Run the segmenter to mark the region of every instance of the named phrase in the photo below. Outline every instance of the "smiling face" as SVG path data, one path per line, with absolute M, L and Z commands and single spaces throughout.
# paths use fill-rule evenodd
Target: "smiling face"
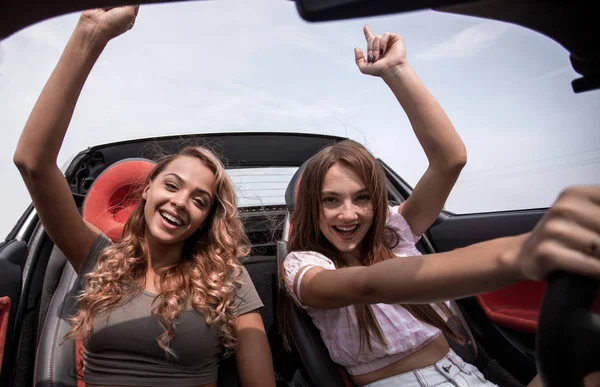
M 142 196 L 145 201 L 144 216 L 149 233 L 159 244 L 181 244 L 203 226 L 211 212 L 215 199 L 215 175 L 202 161 L 195 157 L 189 156 L 179 156 L 170 162 L 145 188 Z
M 336 163 L 326 172 L 323 182 L 321 193 L 321 214 L 319 218 L 319 227 L 321 232 L 327 239 L 339 252 L 344 259 L 349 260 L 354 259 L 359 252 L 362 241 L 373 223 L 373 205 L 370 194 L 366 186 L 355 172 L 347 167 Z

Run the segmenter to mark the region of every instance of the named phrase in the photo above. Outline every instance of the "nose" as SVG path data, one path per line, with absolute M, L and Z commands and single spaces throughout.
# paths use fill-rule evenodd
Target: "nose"
M 356 206 L 350 201 L 345 201 L 341 207 L 341 209 L 340 216 L 341 220 L 349 222 L 352 221 L 356 220 L 358 218 Z
M 184 208 L 186 202 L 183 191 L 180 191 L 173 194 L 170 199 L 170 203 L 176 208 Z

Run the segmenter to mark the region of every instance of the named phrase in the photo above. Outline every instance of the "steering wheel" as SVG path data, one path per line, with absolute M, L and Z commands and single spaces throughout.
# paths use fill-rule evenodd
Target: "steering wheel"
M 560 272 L 550 275 L 540 311 L 536 342 L 536 354 L 538 371 L 545 387 L 581 386 L 585 375 L 595 371 L 600 371 L 600 316 L 595 314 L 591 309 L 598 290 L 598 282 L 591 278 Z

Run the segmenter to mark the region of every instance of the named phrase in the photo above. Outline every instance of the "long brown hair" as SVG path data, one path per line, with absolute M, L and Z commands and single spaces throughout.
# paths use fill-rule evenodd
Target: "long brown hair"
M 316 251 L 330 258 L 338 268 L 347 266 L 337 250 L 322 234 L 319 225 L 321 213 L 321 193 L 324 179 L 327 172 L 335 163 L 353 170 L 368 187 L 373 206 L 373 222 L 362 243 L 361 265 L 367 266 L 395 257 L 392 248 L 399 243 L 397 234 L 386 226 L 388 211 L 388 194 L 385 174 L 382 167 L 368 150 L 360 144 L 351 140 L 344 140 L 317 153 L 306 165 L 297 188 L 295 208 L 290 220 L 292 226 L 289 237 L 289 251 Z M 374 338 L 383 345 L 387 345 L 385 338 L 370 306 L 371 305 L 354 305 L 358 322 L 361 349 L 366 345 L 371 350 L 371 340 Z M 405 309 L 418 319 L 439 328 L 443 333 L 462 344 L 465 340 L 451 327 L 441 317 L 430 304 L 401 304 Z M 286 346 L 289 346 L 289 300 L 283 300 L 279 305 L 279 324 Z M 454 315 L 445 303 L 436 304 L 449 319 Z M 285 290 L 284 276 L 281 274 L 280 289 Z M 283 273 L 282 267 L 279 273 Z
M 236 291 L 242 271 L 239 258 L 249 253 L 249 242 L 238 214 L 234 186 L 219 159 L 208 149 L 201 147 L 185 147 L 177 154 L 163 157 L 149 175 L 145 183 L 135 194 L 139 202 L 125 224 L 121 240 L 106 249 L 99 255 L 97 269 L 86 275 L 84 289 L 78 297 L 78 312 L 68 320 L 73 327 L 65 338 L 74 338 L 82 329 L 84 338 L 91 333 L 94 317 L 101 313 L 107 313 L 121 301 L 139 293 L 146 274 L 148 253 L 145 238 L 145 228 L 144 207 L 146 202 L 141 196 L 143 188 L 157 177 L 176 158 L 184 156 L 196 157 L 215 174 L 215 203 L 203 226 L 185 241 L 180 262 L 159 271 L 161 292 L 158 296 L 159 303 L 152 311 L 165 331 L 157 339 L 158 345 L 171 355 L 177 356 L 169 347 L 170 341 L 175 337 L 176 331 L 173 321 L 188 305 L 202 314 L 208 324 L 220 323 L 219 336 L 226 355 L 230 354 L 235 347 L 236 339 L 234 335 L 234 304 Z

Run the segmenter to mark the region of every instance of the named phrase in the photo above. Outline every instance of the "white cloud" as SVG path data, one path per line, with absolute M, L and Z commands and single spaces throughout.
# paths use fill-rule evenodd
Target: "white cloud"
M 564 66 L 564 67 L 559 68 L 542 74 L 531 79 L 531 82 L 535 82 L 539 81 L 546 80 L 566 74 L 570 73 L 575 74 L 575 73 L 572 67 L 568 66 Z
M 426 49 L 426 50 L 417 54 L 415 58 L 419 60 L 434 60 L 469 57 L 474 55 L 480 50 L 489 46 L 506 32 L 509 26 L 505 23 L 489 21 L 485 21 L 464 29 L 438 44 Z

